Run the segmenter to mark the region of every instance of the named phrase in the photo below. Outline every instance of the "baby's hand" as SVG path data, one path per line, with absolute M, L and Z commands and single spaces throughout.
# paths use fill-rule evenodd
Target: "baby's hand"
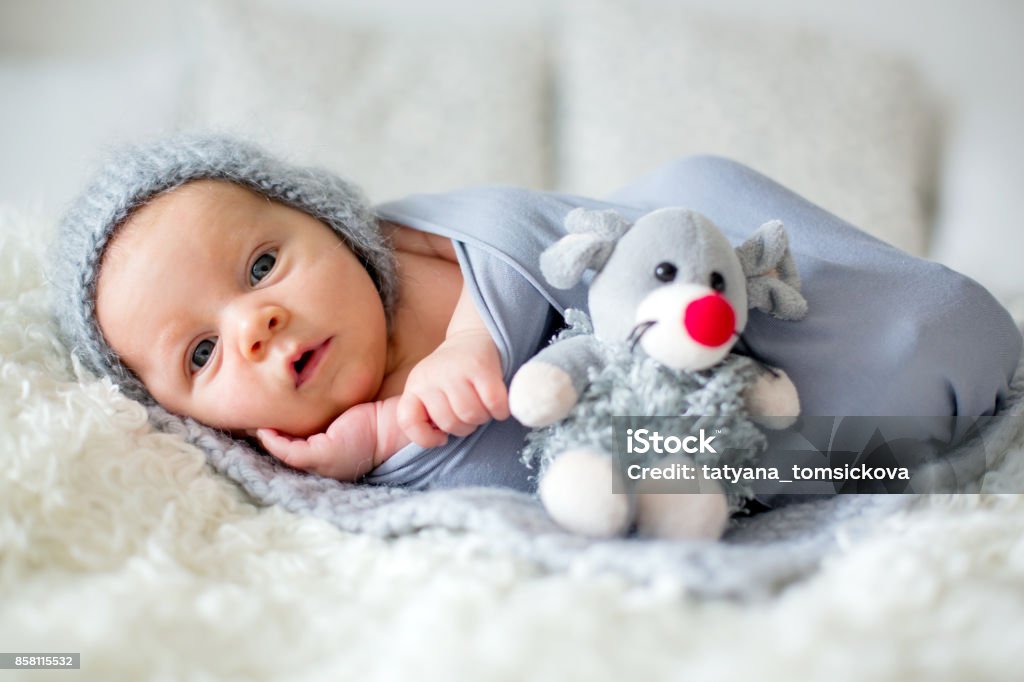
M 397 396 L 383 401 L 355 405 L 336 418 L 324 433 L 315 434 L 307 438 L 294 438 L 271 429 L 258 429 L 256 436 L 267 451 L 291 467 L 344 481 L 354 481 L 367 473 L 407 444 L 409 440 L 398 426 L 397 413 L 399 399 Z
M 438 348 L 415 366 L 408 376 L 398 408 L 398 423 L 408 437 L 422 447 L 435 447 L 445 444 L 448 434 L 464 437 L 492 418 L 502 420 L 509 416 L 507 390 L 503 381 L 500 357 L 489 332 L 484 329 L 450 334 Z

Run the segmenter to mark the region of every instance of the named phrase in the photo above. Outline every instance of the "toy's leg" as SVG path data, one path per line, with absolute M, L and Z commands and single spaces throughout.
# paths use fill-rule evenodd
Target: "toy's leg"
M 675 540 L 718 539 L 724 531 L 729 519 L 728 503 L 720 485 L 715 481 L 703 478 L 690 481 L 659 481 L 649 480 L 639 481 L 636 487 L 636 517 L 637 533 L 641 536 Z M 693 461 L 685 457 L 679 457 L 679 463 L 694 465 Z
M 676 160 L 615 193 L 610 200 L 649 209 L 671 205 L 687 206 L 710 217 L 736 244 L 768 219 L 781 219 L 786 226 L 810 311 L 805 321 L 785 323 L 758 312 L 752 313 L 744 338 L 766 361 L 787 371 L 798 389 L 804 414 L 835 416 L 987 415 L 998 410 L 1020 358 L 1022 338 L 1007 312 L 976 282 L 937 264 L 911 256 L 872 237 L 744 165 L 711 155 Z M 922 433 L 922 437 L 948 438 L 950 434 Z
M 597 537 L 612 537 L 624 534 L 630 525 L 632 514 L 629 496 L 625 493 L 613 493 L 613 478 L 616 474 L 610 455 L 595 450 L 580 448 L 563 452 L 548 468 L 539 482 L 538 492 L 541 500 L 549 514 L 557 523 L 568 530 L 581 534 Z

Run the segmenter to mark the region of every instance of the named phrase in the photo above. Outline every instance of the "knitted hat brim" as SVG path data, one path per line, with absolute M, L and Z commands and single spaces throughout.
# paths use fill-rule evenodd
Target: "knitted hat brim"
M 362 262 L 378 290 L 389 321 L 397 298 L 397 277 L 393 251 L 381 231 L 367 198 L 356 185 L 324 169 L 291 165 L 275 157 L 256 144 L 225 135 L 187 133 L 119 149 L 103 164 L 85 191 L 75 199 L 59 225 L 47 275 L 54 288 L 54 312 L 62 340 L 89 370 L 101 376 L 109 376 L 129 397 L 149 403 L 154 401 L 142 383 L 109 345 L 101 332 L 96 313 L 96 290 L 103 254 L 119 228 L 142 206 L 154 198 L 192 181 L 212 179 L 232 182 L 315 217 L 335 232 Z

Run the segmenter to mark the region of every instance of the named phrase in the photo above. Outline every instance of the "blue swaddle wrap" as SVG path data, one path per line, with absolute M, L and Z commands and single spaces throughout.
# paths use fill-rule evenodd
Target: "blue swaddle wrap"
M 611 202 L 509 187 L 482 187 L 435 195 L 416 195 L 375 207 L 380 218 L 453 239 L 464 276 L 501 352 L 506 383 L 523 363 L 547 343 L 566 307 L 586 308 L 586 282 L 565 292 L 547 285 L 539 271 L 539 254 L 564 234 L 563 217 L 575 207 L 614 208 L 631 221 L 656 208 L 682 205 L 707 215 L 737 244 L 766 221 L 780 218 L 786 226 L 809 306 L 809 316 L 800 322 L 785 322 L 753 310 L 744 336 L 763 359 L 787 371 L 800 392 L 804 415 L 985 415 L 994 413 L 1004 397 L 1020 356 L 1022 340 L 1009 315 L 981 285 L 942 266 L 910 256 L 870 236 L 743 165 L 715 157 L 691 157 L 667 165 L 612 195 Z M 451 438 L 446 446 L 429 450 L 409 445 L 370 473 L 364 481 L 418 488 L 487 485 L 532 490 L 536 483 L 517 457 L 527 430 L 512 419 L 485 425 L 466 438 Z M 915 434 L 949 439 L 951 433 Z
M 540 252 L 564 234 L 562 220 L 573 204 L 523 189 L 493 187 L 436 195 L 418 195 L 376 207 L 378 217 L 453 239 L 463 276 L 499 350 L 506 385 L 519 367 L 532 357 L 561 326 L 561 313 L 566 306 L 585 306 L 586 292 L 584 285 L 565 292 L 547 286 L 538 270 Z M 490 422 L 464 438 L 449 437 L 447 445 L 427 450 L 411 443 L 371 472 L 363 481 L 370 483 L 423 487 L 503 486 L 531 492 L 537 484 L 530 478 L 536 473 L 525 467 L 517 457 L 528 430 L 512 418 L 503 422 Z

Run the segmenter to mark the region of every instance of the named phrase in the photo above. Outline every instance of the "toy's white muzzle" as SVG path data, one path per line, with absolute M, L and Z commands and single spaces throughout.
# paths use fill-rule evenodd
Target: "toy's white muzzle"
M 655 360 L 674 369 L 685 370 L 701 370 L 715 365 L 727 355 L 738 336 L 735 312 L 731 303 L 721 294 L 708 287 L 692 284 L 678 284 L 658 288 L 650 293 L 638 306 L 635 319 L 637 327 L 647 327 L 640 335 L 639 342 L 644 351 Z

